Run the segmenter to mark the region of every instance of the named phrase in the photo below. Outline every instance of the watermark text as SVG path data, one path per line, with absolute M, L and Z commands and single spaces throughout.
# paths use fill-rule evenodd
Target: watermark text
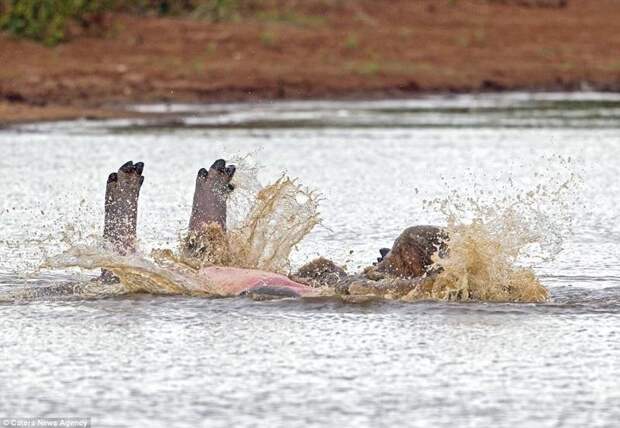
M 91 428 L 91 418 L 70 417 L 64 418 L 20 418 L 0 417 L 0 428 L 81 428 Z

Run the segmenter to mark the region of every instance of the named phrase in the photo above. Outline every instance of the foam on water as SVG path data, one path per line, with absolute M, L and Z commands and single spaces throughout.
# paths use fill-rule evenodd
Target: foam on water
M 475 178 L 468 185 L 470 190 L 455 189 L 448 198 L 427 201 L 427 205 L 439 210 L 447 219 L 448 245 L 449 251 L 445 257 L 434 256 L 434 262 L 440 272 L 435 281 L 413 291 L 407 299 L 432 298 L 447 300 L 465 300 L 531 302 L 542 302 L 548 299 L 549 293 L 535 275 L 532 266 L 536 261 L 553 259 L 562 249 L 563 238 L 572 230 L 572 211 L 579 201 L 577 190 L 581 181 L 580 176 L 575 172 L 571 158 L 554 157 L 541 159 L 543 171 L 536 173 L 533 182 L 529 186 L 520 186 L 509 176 L 498 190 L 485 192 L 477 186 Z

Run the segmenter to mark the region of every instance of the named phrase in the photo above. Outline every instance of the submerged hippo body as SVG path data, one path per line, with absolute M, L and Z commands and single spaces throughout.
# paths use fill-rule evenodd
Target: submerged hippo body
M 188 237 L 183 241 L 182 259 L 186 261 L 197 261 L 188 265 L 197 268 L 206 292 L 223 296 L 253 295 L 260 298 L 277 297 L 300 297 L 317 296 L 321 294 L 321 287 L 329 287 L 341 294 L 348 294 L 350 288 L 374 287 L 374 281 L 385 278 L 408 279 L 422 277 L 432 272 L 432 254 L 445 252 L 446 235 L 441 229 L 431 226 L 417 226 L 408 228 L 399 236 L 390 250 L 383 249 L 378 264 L 357 275 L 347 275 L 344 270 L 329 260 L 321 258 L 307 264 L 290 278 L 284 275 L 252 269 L 229 267 L 226 237 L 226 202 L 234 187 L 231 182 L 236 170 L 235 165 L 227 165 L 225 160 L 217 159 L 208 170 L 201 168 L 197 175 Z M 139 191 L 144 179 L 142 175 L 144 163 L 130 161 L 109 176 L 106 189 L 104 240 L 117 252 L 123 255 L 132 254 L 135 250 L 137 211 Z M 118 278 L 110 272 L 104 270 L 100 278 L 103 283 L 119 282 Z M 218 233 L 212 233 L 215 228 Z
M 395 241 L 391 249 L 385 248 L 380 250 L 381 255 L 376 264 L 365 269 L 359 274 L 347 275 L 344 270 L 327 259 L 319 258 L 305 265 L 295 274 L 291 278 L 296 281 L 315 287 L 320 286 L 333 287 L 335 292 L 342 295 L 355 294 L 361 294 L 383 296 L 402 296 L 432 278 L 437 271 L 435 267 L 433 257 L 436 253 L 440 258 L 446 254 L 448 237 L 443 229 L 433 226 L 415 226 L 405 229 Z
M 204 280 L 207 285 L 213 286 L 218 294 L 231 296 L 248 295 L 257 295 L 279 297 L 307 297 L 316 296 L 320 293 L 318 289 L 296 282 L 283 275 L 259 270 L 230 267 L 215 266 L 211 266 L 200 269 L 199 274 L 200 278 Z
M 382 252 L 382 257 L 371 273 L 367 270 L 366 274 L 347 275 L 344 270 L 331 261 L 321 257 L 303 266 L 290 278 L 284 275 L 259 270 L 219 266 L 202 267 L 199 274 L 207 286 L 213 285 L 217 294 L 228 296 L 250 295 L 254 297 L 306 297 L 319 296 L 321 292 L 319 288 L 323 286 L 332 287 L 340 294 L 349 294 L 350 288 L 386 288 L 386 283 L 377 283 L 375 279 L 389 278 L 410 280 L 419 279 L 432 272 L 433 266 L 432 256 L 436 254 L 443 255 L 446 251 L 447 236 L 442 229 L 434 226 L 415 226 L 405 229 L 395 241 L 391 249 Z M 415 286 L 417 282 L 408 281 L 404 283 L 396 281 L 388 283 L 390 288 L 404 289 Z

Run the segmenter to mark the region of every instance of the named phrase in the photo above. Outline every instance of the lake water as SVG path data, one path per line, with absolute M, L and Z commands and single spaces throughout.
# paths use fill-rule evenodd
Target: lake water
M 536 196 L 554 242 L 552 259 L 525 254 L 520 262 L 532 267 L 552 297 L 544 304 L 507 304 L 436 302 L 347 304 L 336 300 L 256 302 L 245 298 L 219 299 L 141 295 L 91 300 L 68 298 L 0 303 L 0 417 L 91 417 L 93 426 L 446 426 L 612 427 L 620 418 L 620 94 L 537 94 L 428 97 L 415 100 L 152 106 L 135 106 L 158 115 L 154 120 L 80 121 L 27 125 L 0 130 L 0 292 L 87 279 L 97 272 L 38 269 L 43 260 L 102 231 L 104 187 L 107 175 L 128 159 L 145 161 L 145 182 L 141 194 L 138 231 L 141 250 L 174 246 L 188 221 L 196 171 L 218 158 L 250 155 L 260 167 L 259 178 L 264 184 L 286 173 L 322 193 L 322 223 L 300 244 L 291 259 L 293 266 L 323 254 L 355 271 L 367 265 L 409 224 L 445 224 L 446 217 L 423 201 L 468 196 L 477 201 L 552 183 L 568 168 L 580 178 L 558 201 L 541 191 Z

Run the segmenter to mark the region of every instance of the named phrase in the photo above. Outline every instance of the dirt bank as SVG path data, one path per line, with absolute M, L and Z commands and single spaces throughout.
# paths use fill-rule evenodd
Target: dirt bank
M 407 0 L 371 1 L 361 0 L 323 9 L 302 10 L 274 16 L 266 15 L 221 23 L 175 18 L 140 17 L 124 15 L 108 16 L 109 28 L 99 37 L 80 37 L 52 49 L 0 33 L 0 123 L 31 120 L 124 115 L 118 106 L 133 102 L 242 100 L 246 99 L 405 96 L 423 92 L 445 92 L 518 89 L 578 89 L 586 86 L 604 90 L 620 90 L 620 32 L 618 26 L 620 3 L 616 0 L 570 0 L 565 8 L 534 8 L 484 0 Z

